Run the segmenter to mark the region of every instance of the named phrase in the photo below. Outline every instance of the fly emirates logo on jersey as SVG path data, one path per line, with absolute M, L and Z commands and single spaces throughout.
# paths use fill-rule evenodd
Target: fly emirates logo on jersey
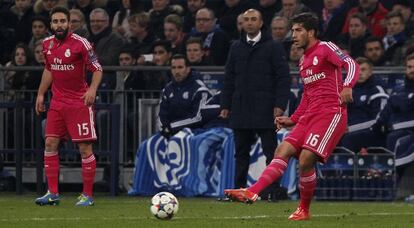
M 306 72 L 306 76 L 307 77 L 303 78 L 303 82 L 305 85 L 326 78 L 326 76 L 324 72 L 314 74 L 312 71 L 312 69 L 306 69 L 305 74 Z M 314 56 L 312 63 L 313 67 L 314 66 L 318 65 L 318 61 L 319 63 L 317 56 Z
M 62 59 L 58 58 L 53 58 L 53 63 L 51 63 L 51 70 L 60 71 L 73 71 L 75 69 L 73 64 L 62 64 Z
M 315 74 L 312 74 L 312 70 L 307 70 L 306 75 L 308 76 L 304 78 L 303 77 L 303 82 L 305 85 L 322 79 L 325 79 L 326 77 L 325 73 L 323 72 Z M 308 71 L 310 71 L 310 74 L 308 74 Z

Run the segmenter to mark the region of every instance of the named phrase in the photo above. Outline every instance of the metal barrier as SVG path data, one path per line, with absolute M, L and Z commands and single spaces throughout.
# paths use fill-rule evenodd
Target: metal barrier
M 142 140 L 146 139 L 151 133 L 157 130 L 156 121 L 158 100 L 162 91 L 136 90 L 99 90 L 97 96 L 97 122 L 98 140 L 94 147 L 97 154 L 97 164 L 102 167 L 110 165 L 111 176 L 110 178 L 111 194 L 116 195 L 119 170 L 123 175 L 123 168 L 133 168 L 136 150 Z M 42 67 L 0 67 L 0 152 L 5 155 L 5 166 L 16 167 L 16 192 L 21 195 L 22 189 L 22 167 L 36 167 L 36 173 L 37 191 L 41 193 L 43 180 L 42 162 L 43 150 L 41 118 L 36 116 L 33 109 L 37 91 L 23 90 L 3 90 L 3 80 L 2 71 L 42 71 Z M 223 74 L 224 67 L 194 67 L 201 72 L 207 84 L 215 86 L 219 89 Z M 80 159 L 73 144 L 65 143 L 60 151 L 62 164 L 73 166 L 80 165 Z M 401 80 L 389 75 L 404 75 L 404 68 L 400 67 L 388 68 L 375 68 L 373 73 L 380 75 L 392 84 L 398 84 Z M 140 71 L 166 71 L 169 67 L 128 66 L 130 67 L 111 66 L 104 68 L 104 72 L 127 71 L 135 70 Z M 298 76 L 297 70 L 292 70 L 290 74 Z M 50 99 L 49 93 L 46 100 Z

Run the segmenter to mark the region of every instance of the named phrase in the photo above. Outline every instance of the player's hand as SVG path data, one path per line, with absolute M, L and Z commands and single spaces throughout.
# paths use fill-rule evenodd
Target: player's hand
M 39 114 L 46 111 L 46 109 L 44 103 L 44 95 L 37 95 L 35 107 L 36 114 L 39 115 L 41 115 Z
M 352 88 L 344 87 L 340 94 L 341 103 L 344 104 L 352 103 L 353 102 L 352 93 Z
M 85 94 L 81 97 L 84 101 L 84 103 L 86 106 L 90 106 L 94 104 L 96 96 L 96 90 L 89 88 Z
M 275 120 L 276 129 L 277 131 L 281 129 L 282 128 L 286 128 L 291 127 L 295 125 L 295 122 L 292 121 L 290 117 L 284 116 L 278 116 L 280 117 L 276 117 Z
M 224 119 L 228 118 L 229 116 L 229 110 L 227 109 L 222 109 L 219 116 L 220 117 Z
M 284 111 L 280 108 L 276 107 L 274 107 L 273 112 L 273 117 L 275 118 L 283 115 Z

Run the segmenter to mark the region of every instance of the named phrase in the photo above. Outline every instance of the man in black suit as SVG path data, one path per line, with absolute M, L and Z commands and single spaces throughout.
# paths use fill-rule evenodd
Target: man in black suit
M 277 144 L 274 121 L 274 118 L 283 114 L 286 108 L 290 91 L 290 80 L 288 63 L 286 59 L 284 48 L 280 42 L 274 41 L 268 32 L 262 31 L 263 21 L 261 13 L 257 10 L 253 9 L 249 9 L 243 13 L 243 29 L 245 33 L 242 34 L 240 39 L 234 42 L 230 49 L 227 63 L 225 69 L 225 74 L 224 87 L 222 92 L 221 109 L 220 117 L 225 118 L 229 118 L 229 123 L 234 132 L 236 152 L 235 155 L 236 165 L 235 188 L 246 188 L 251 146 L 256 142 L 256 134 L 260 137 L 267 164 L 273 159 L 273 155 Z

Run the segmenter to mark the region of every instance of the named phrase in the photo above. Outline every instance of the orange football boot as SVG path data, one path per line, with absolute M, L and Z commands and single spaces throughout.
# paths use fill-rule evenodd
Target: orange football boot
M 224 192 L 226 196 L 235 201 L 241 202 L 245 203 L 250 204 L 254 203 L 257 199 L 258 197 L 258 195 L 252 192 L 245 188 L 241 188 L 243 189 L 225 189 Z
M 309 220 L 311 216 L 310 215 L 309 211 L 306 210 L 300 207 L 298 207 L 296 211 L 292 214 L 290 215 L 288 219 L 291 220 L 297 221 L 304 220 Z

